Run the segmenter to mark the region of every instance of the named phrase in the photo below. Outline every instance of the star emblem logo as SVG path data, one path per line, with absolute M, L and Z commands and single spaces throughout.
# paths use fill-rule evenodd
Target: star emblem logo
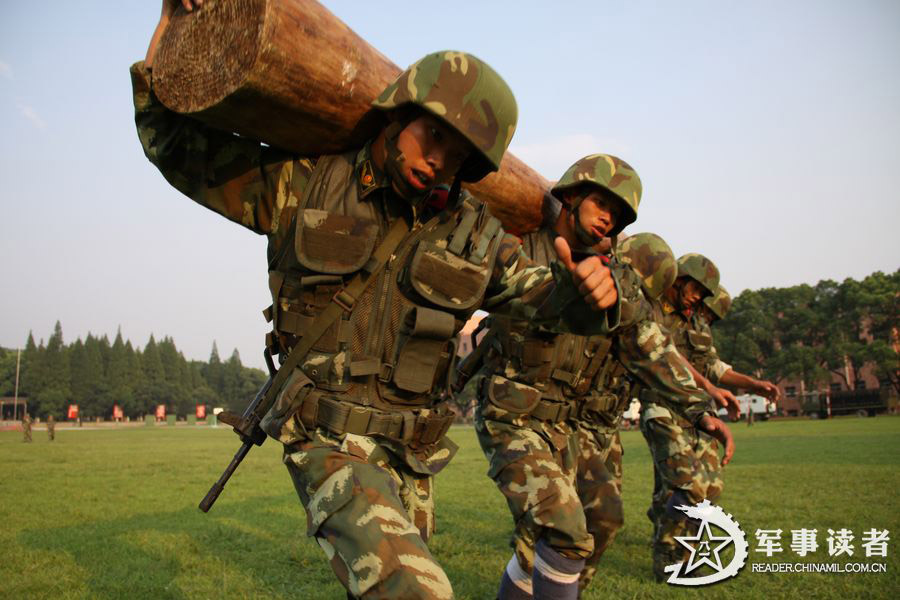
M 710 528 L 709 523 L 705 518 L 701 523 L 699 530 L 695 536 L 675 536 L 676 540 L 691 552 L 684 573 L 690 573 L 705 563 L 717 572 L 722 571 L 723 567 L 719 553 L 734 540 L 729 536 L 714 536 Z

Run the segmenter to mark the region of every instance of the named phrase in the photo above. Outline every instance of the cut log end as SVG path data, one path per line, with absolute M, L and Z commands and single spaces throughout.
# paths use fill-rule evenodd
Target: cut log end
M 177 10 L 160 42 L 154 72 L 154 89 L 161 101 L 171 109 L 183 114 L 196 113 L 215 105 L 241 86 L 250 74 L 257 59 L 266 22 L 267 0 L 209 0 L 191 15 L 181 8 Z

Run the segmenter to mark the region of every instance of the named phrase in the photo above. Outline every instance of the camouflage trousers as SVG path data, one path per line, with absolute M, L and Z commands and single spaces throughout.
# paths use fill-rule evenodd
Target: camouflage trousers
M 409 599 L 446 600 L 453 597 L 450 582 L 425 545 L 434 531 L 433 476 L 414 471 L 392 451 L 375 438 L 350 434 L 334 436 L 319 428 L 312 434 L 311 439 L 285 446 L 284 460 L 307 515 L 307 534 L 314 537 L 325 553 L 338 579 L 354 597 L 365 599 Z
M 514 533 L 510 541 L 522 569 L 530 573 L 534 563 L 534 550 L 537 540 L 542 538 L 552 548 L 567 558 L 585 559 L 593 553 L 594 546 L 593 539 L 587 528 L 583 506 L 576 490 L 577 445 L 578 439 L 577 433 L 565 423 L 554 425 L 528 424 L 530 420 L 527 416 L 517 418 L 515 423 L 487 418 L 483 405 L 479 404 L 475 417 L 476 434 L 489 464 L 488 474 L 505 497 L 514 521 Z
M 624 514 L 621 494 L 622 484 L 622 461 L 623 451 L 618 430 L 596 429 L 586 423 L 578 422 L 578 458 L 576 474 L 576 489 L 584 510 L 587 528 L 594 541 L 594 550 L 586 560 L 585 566 L 579 578 L 579 589 L 584 590 L 596 574 L 599 562 L 606 549 L 611 545 L 618 531 L 624 523 Z
M 643 402 L 640 425 L 642 433 L 647 441 L 654 463 L 654 490 L 651 506 L 647 514 L 654 526 L 653 542 L 654 570 L 659 577 L 663 566 L 679 561 L 682 546 L 675 540 L 675 536 L 687 535 L 689 524 L 686 519 L 673 519 L 666 514 L 666 506 L 673 493 L 680 490 L 687 503 L 696 504 L 705 499 L 715 502 L 722 493 L 723 483 L 717 440 L 696 429 L 691 423 L 662 406 L 651 402 Z

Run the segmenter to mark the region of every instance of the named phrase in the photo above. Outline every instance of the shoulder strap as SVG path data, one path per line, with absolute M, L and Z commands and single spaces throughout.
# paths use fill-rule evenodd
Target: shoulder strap
M 385 266 L 409 231 L 409 226 L 404 217 L 396 219 L 382 242 L 375 250 L 372 256 L 360 272 L 341 290 L 332 298 L 332 302 L 321 312 L 294 347 L 274 377 L 265 397 L 256 410 L 256 415 L 261 420 L 274 403 L 277 395 L 295 368 L 332 324 L 341 316 L 344 311 L 351 312 L 357 300 Z

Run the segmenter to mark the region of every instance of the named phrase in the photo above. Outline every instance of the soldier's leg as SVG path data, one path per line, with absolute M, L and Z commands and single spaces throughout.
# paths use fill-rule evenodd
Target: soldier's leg
M 702 470 L 702 484 L 704 491 L 704 497 L 714 504 L 721 495 L 724 488 L 724 484 L 718 441 L 704 432 L 697 431 L 698 441 L 696 450 Z
M 613 541 L 618 531 L 624 523 L 624 513 L 621 495 L 622 475 L 622 459 L 623 451 L 618 432 L 604 433 L 584 428 L 579 428 L 579 445 L 580 449 L 576 483 L 578 493 L 585 511 L 587 527 L 594 540 L 594 550 L 591 556 L 587 558 L 585 567 L 580 574 L 579 585 L 581 590 L 585 589 L 592 579 L 597 570 L 597 566 L 603 554 Z
M 503 422 L 476 418 L 476 432 L 490 465 L 489 474 L 505 497 L 515 523 L 513 542 L 515 554 L 504 573 L 500 591 L 500 599 L 536 597 L 551 593 L 562 599 L 577 594 L 577 577 L 583 567 L 583 561 L 593 551 L 593 539 L 587 530 L 583 509 L 575 488 L 576 435 L 568 436 L 569 444 L 564 448 L 555 448 L 542 436 L 529 428 Z
M 675 506 L 696 504 L 703 500 L 706 491 L 702 478 L 696 477 L 703 470 L 695 452 L 696 434 L 693 428 L 685 421 L 659 411 L 651 418 L 644 418 L 642 425 L 655 465 L 658 470 L 662 487 L 651 508 L 655 521 L 653 544 L 653 571 L 658 581 L 665 580 L 665 566 L 679 562 L 683 559 L 683 548 L 674 538 L 687 533 L 687 523 L 685 515 Z M 662 504 L 663 497 L 668 499 Z
M 430 477 L 420 477 L 403 469 L 402 465 L 373 464 L 335 447 L 305 445 L 298 450 L 286 453 L 284 459 L 298 494 L 307 512 L 308 534 L 313 536 L 325 552 L 337 577 L 353 597 L 364 599 L 399 599 L 403 598 L 448 599 L 453 595 L 448 579 L 427 548 L 423 535 L 429 535 L 433 529 Z

